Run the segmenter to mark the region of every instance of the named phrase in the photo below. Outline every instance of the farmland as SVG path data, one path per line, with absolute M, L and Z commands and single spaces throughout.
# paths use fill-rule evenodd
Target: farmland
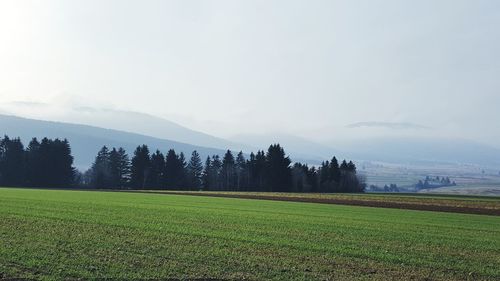
M 175 278 L 273 280 L 327 280 L 340 279 L 363 280 L 420 280 L 492 280 L 500 278 L 500 216 L 466 214 L 295 202 L 162 194 L 46 190 L 0 188 L 0 278 L 57 279 L 84 279 L 107 278 L 126 279 Z M 447 201 L 457 200 L 483 203 L 493 208 L 498 208 L 499 198 L 491 198 L 482 202 L 480 198 L 445 197 Z M 408 196 L 408 200 L 438 200 L 440 197 L 428 196 L 414 197 Z
M 471 196 L 440 194 L 418 194 L 414 193 L 410 194 L 396 193 L 343 194 L 341 193 L 330 194 L 320 193 L 294 193 L 272 192 L 235 192 L 213 191 L 206 192 L 202 191 L 179 191 L 157 190 L 137 190 L 136 192 L 204 196 L 234 198 L 257 199 L 284 201 L 335 204 L 405 209 L 452 212 L 478 214 L 500 215 L 500 197 L 486 196 Z
M 449 177 L 452 181 L 456 182 L 457 186 L 444 187 L 421 190 L 420 192 L 433 193 L 480 195 L 487 195 L 500 196 L 500 175 L 497 168 L 485 168 L 474 165 L 460 164 L 429 163 L 415 164 L 398 164 L 366 161 L 362 161 L 357 163 L 361 168 L 360 172 L 366 177 L 368 185 L 376 185 L 380 187 L 394 183 L 404 192 L 406 191 L 415 192 L 415 185 L 419 180 L 423 180 L 428 176 L 433 178 L 437 176 L 444 177 Z

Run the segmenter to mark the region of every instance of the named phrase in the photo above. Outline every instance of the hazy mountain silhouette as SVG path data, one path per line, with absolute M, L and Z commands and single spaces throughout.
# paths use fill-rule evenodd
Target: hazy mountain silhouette
M 368 160 L 400 164 L 423 163 L 421 162 L 436 163 L 473 164 L 495 167 L 500 167 L 500 149 L 471 141 L 465 140 L 434 138 L 416 138 L 392 137 L 382 138 L 366 137 L 348 141 L 332 141 L 325 143 L 320 143 L 292 135 L 236 135 L 231 140 L 257 147 L 252 150 L 265 148 L 268 143 L 280 142 L 293 160 L 316 164 L 324 160 L 328 160 L 334 155 L 342 159 Z
M 139 134 L 91 126 L 59 122 L 44 121 L 5 115 L 0 115 L 0 134 L 5 134 L 11 137 L 20 137 L 26 146 L 32 137 L 67 138 L 70 142 L 73 154 L 75 158 L 75 165 L 79 168 L 85 168 L 89 167 L 99 149 L 104 145 L 111 147 L 124 147 L 130 156 L 136 147 L 141 144 L 147 144 L 151 151 L 158 149 L 165 153 L 169 149 L 174 149 L 178 152 L 184 152 L 188 158 L 193 150 L 197 150 L 203 158 L 208 155 L 216 154 L 223 155 L 224 150 L 200 146 L 164 139 L 157 138 Z
M 230 138 L 233 142 L 243 143 L 249 146 L 252 146 L 254 151 L 257 149 L 264 150 L 272 143 L 280 143 L 284 148 L 286 153 L 291 156 L 292 160 L 297 161 L 305 162 L 313 164 L 318 164 L 325 160 L 330 160 L 334 155 L 338 157 L 342 157 L 346 154 L 336 149 L 302 137 L 288 134 L 261 135 L 241 134 Z
M 245 149 L 244 145 L 233 142 L 201 132 L 193 130 L 166 119 L 145 113 L 130 111 L 110 109 L 98 109 L 90 107 L 77 107 L 73 110 L 81 115 L 78 117 L 73 116 L 71 120 L 76 123 L 115 129 L 118 130 L 146 135 L 158 138 L 193 144 L 194 145 L 224 149 L 229 149 L 238 150 Z
M 61 121 L 70 123 L 94 126 L 141 134 L 158 138 L 193 144 L 194 145 L 223 149 L 244 150 L 249 150 L 244 145 L 236 143 L 230 141 L 188 128 L 177 123 L 150 114 L 132 111 L 104 108 L 98 108 L 70 103 L 56 104 L 51 104 L 31 102 L 17 102 L 0 104 L 0 114 L 11 115 L 40 120 L 55 121 Z
M 487 166 L 500 167 L 500 149 L 479 143 L 467 140 L 430 138 L 404 138 L 368 138 L 360 140 L 354 140 L 346 142 L 337 142 L 334 146 L 345 152 L 348 157 L 355 159 L 400 163 L 433 162 L 444 163 L 475 164 Z
M 413 129 L 430 129 L 430 127 L 418 124 L 405 122 L 400 123 L 396 122 L 380 122 L 371 121 L 367 122 L 361 122 L 350 124 L 345 127 L 350 128 L 361 128 L 365 127 L 378 128 L 383 128 L 396 130 Z
M 446 163 L 465 163 L 496 167 L 500 167 L 500 149 L 469 141 L 461 140 L 423 138 L 366 138 L 354 140 L 347 142 L 330 142 L 322 144 L 300 137 L 282 134 L 278 135 L 254 135 L 248 134 L 235 136 L 229 141 L 191 130 L 166 120 L 145 114 L 122 111 L 113 111 L 107 122 L 102 122 L 108 126 L 120 123 L 123 130 L 107 129 L 100 127 L 67 123 L 36 120 L 6 115 L 0 115 L 0 134 L 6 134 L 12 137 L 21 137 L 25 145 L 34 137 L 67 138 L 71 143 L 76 165 L 80 168 L 86 168 L 93 162 L 96 152 L 104 145 L 117 147 L 122 145 L 130 155 L 138 144 L 147 144 L 151 150 L 159 149 L 164 152 L 171 148 L 188 155 L 195 149 L 204 157 L 209 154 L 223 154 L 228 147 L 236 151 L 235 146 L 240 147 L 247 153 L 251 151 L 264 150 L 272 143 L 280 143 L 293 160 L 314 164 L 330 159 L 334 155 L 341 158 L 399 163 L 435 162 Z M 160 135 L 172 135 L 176 139 L 156 137 Z M 217 147 L 210 147 L 199 143 L 213 143 Z M 141 127 L 141 121 L 143 129 L 136 133 L 135 128 Z M 147 132 L 157 134 L 149 137 Z M 112 122 L 112 116 L 116 116 L 116 121 Z M 148 125 L 149 120 L 156 124 Z M 164 133 L 160 128 L 166 128 Z M 93 109 L 87 108 L 87 112 Z M 177 139 L 186 140 L 182 142 Z

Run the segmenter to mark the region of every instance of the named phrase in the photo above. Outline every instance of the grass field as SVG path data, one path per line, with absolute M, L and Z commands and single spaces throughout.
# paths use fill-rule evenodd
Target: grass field
M 206 278 L 264 280 L 350 280 L 500 280 L 500 217 L 493 216 L 406 210 L 352 206 L 195 196 L 105 192 L 6 189 L 0 188 L 0 278 L 63 279 L 86 279 L 109 278 L 121 279 L 180 278 Z
M 482 196 L 438 194 L 427 194 L 413 193 L 409 194 L 397 193 L 374 193 L 348 194 L 300 193 L 260 192 L 246 192 L 202 191 L 182 191 L 160 190 L 139 190 L 135 192 L 145 192 L 165 194 L 176 194 L 235 198 L 260 199 L 286 201 L 339 204 L 378 207 L 395 208 L 421 210 L 455 212 L 464 213 L 479 214 L 500 215 L 500 197 L 490 196 Z

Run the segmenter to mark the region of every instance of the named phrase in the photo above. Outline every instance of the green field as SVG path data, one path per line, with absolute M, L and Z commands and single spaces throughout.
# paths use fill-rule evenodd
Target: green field
M 9 189 L 0 189 L 0 278 L 61 279 L 86 279 L 109 278 L 121 279 L 208 278 L 262 280 L 266 279 L 283 280 L 391 280 L 500 280 L 500 216 L 490 216 L 321 204 L 193 196 L 132 193 Z
M 317 203 L 327 203 L 351 205 L 358 205 L 374 207 L 386 207 L 435 211 L 443 211 L 495 215 L 500 215 L 500 197 L 496 196 L 484 196 L 462 195 L 414 193 L 325 193 L 293 193 L 271 192 L 245 192 L 223 191 L 183 191 L 161 190 L 137 190 L 133 192 L 186 195 L 209 196 L 237 198 L 289 201 Z

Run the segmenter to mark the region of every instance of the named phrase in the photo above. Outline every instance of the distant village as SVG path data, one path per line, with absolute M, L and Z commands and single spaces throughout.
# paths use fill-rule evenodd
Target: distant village
M 431 189 L 452 186 L 457 186 L 456 182 L 449 179 L 449 177 L 439 176 L 434 177 L 426 176 L 425 180 L 419 180 L 415 185 L 413 191 L 417 191 L 425 189 Z M 387 184 L 382 187 L 375 185 L 371 185 L 367 188 L 369 192 L 392 192 L 409 191 L 407 187 L 403 189 L 392 183 L 388 185 Z

